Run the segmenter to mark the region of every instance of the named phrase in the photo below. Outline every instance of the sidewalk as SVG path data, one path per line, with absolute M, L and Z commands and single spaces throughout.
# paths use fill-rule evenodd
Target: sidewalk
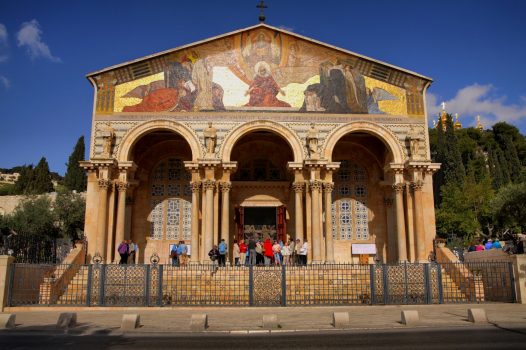
M 489 322 L 487 326 L 497 326 L 526 327 L 526 305 L 493 303 L 495 304 L 473 304 L 374 306 L 310 307 L 292 307 L 278 308 L 260 307 L 243 307 L 237 308 L 211 307 L 143 308 L 65 308 L 44 307 L 22 308 L 7 308 L 6 313 L 16 314 L 16 328 L 0 332 L 20 333 L 33 332 L 57 332 L 56 323 L 60 312 L 77 312 L 77 326 L 69 330 L 69 334 L 122 334 L 120 327 L 123 314 L 140 314 L 141 327 L 131 332 L 143 334 L 185 332 L 190 332 L 190 319 L 192 314 L 208 314 L 208 326 L 206 332 L 220 332 L 236 334 L 255 333 L 265 331 L 262 327 L 262 316 L 266 314 L 277 314 L 280 326 L 277 332 L 294 331 L 325 331 L 332 330 L 332 312 L 350 312 L 350 330 L 359 330 L 409 328 L 400 322 L 402 310 L 418 310 L 421 322 L 415 327 L 475 327 L 467 319 L 467 308 L 485 308 Z

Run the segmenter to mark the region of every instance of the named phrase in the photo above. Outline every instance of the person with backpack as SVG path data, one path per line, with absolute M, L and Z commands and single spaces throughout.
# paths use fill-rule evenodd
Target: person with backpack
M 221 239 L 221 241 L 218 247 L 219 255 L 219 266 L 225 266 L 227 251 L 228 253 L 228 248 L 226 244 L 224 239 Z
M 212 249 L 209 251 L 208 255 L 213 264 L 215 265 L 218 260 L 219 260 L 220 256 L 219 252 L 218 247 L 217 245 L 214 245 Z
M 178 246 L 177 244 L 173 244 L 170 253 L 170 257 L 172 261 L 172 266 L 178 266 L 179 264 L 178 259 L 178 255 L 177 250 L 178 252 Z
M 119 264 L 127 264 L 128 256 L 128 245 L 125 239 L 120 243 L 118 247 L 118 252 L 121 258 Z
M 179 243 L 177 251 L 179 263 L 179 266 L 186 266 L 187 264 L 187 247 L 184 241 L 185 240 L 183 240 L 179 242 Z

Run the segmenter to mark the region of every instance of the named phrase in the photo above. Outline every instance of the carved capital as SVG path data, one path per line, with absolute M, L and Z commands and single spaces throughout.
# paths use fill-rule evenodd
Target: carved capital
M 225 193 L 230 191 L 232 187 L 232 186 L 231 182 L 222 182 L 221 181 L 220 186 L 222 193 Z
M 118 182 L 117 184 L 117 188 L 119 192 L 126 192 L 130 187 L 130 183 L 126 182 Z
M 111 181 L 107 179 L 100 179 L 99 178 L 98 183 L 100 189 L 105 189 L 107 190 L 111 185 Z
M 293 189 L 295 193 L 303 193 L 303 192 L 305 188 L 305 184 L 302 182 L 294 182 L 292 185 Z
M 323 189 L 325 193 L 331 193 L 334 189 L 334 183 L 329 182 L 325 182 L 324 184 L 323 182 Z
M 384 198 L 384 205 L 387 207 L 391 207 L 393 204 L 393 199 L 389 197 L 385 197 L 387 198 Z
M 403 183 L 397 183 L 392 185 L 393 190 L 397 193 L 403 193 L 405 186 L 405 184 Z
M 318 180 L 315 180 L 310 182 L 310 188 L 312 192 L 316 191 L 321 192 L 322 188 L 322 182 Z
M 216 181 L 212 180 L 207 180 L 202 183 L 203 184 L 203 188 L 205 191 L 210 190 L 215 190 L 216 186 Z
M 199 181 L 195 181 L 191 182 L 191 189 L 193 193 L 198 193 L 201 187 L 201 182 Z
M 424 185 L 423 181 L 418 180 L 420 181 L 411 182 L 411 190 L 412 188 L 413 192 L 422 191 L 423 185 Z

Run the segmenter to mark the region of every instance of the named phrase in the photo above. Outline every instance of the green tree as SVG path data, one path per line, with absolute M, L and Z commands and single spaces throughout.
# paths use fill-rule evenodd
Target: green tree
M 81 194 L 69 192 L 59 193 L 57 196 L 53 207 L 55 216 L 59 225 L 60 231 L 62 235 L 75 239 L 81 238 L 83 234 L 85 215 L 85 209 L 86 207 L 85 200 Z
M 59 227 L 57 226 L 55 216 L 53 212 L 51 200 L 46 196 L 42 196 L 38 197 L 31 197 L 21 202 L 15 209 L 9 220 L 11 227 L 17 232 L 23 234 L 40 234 L 52 237 L 57 237 L 59 234 Z
M 33 172 L 33 181 L 29 187 L 29 194 L 39 194 L 52 192 L 54 191 L 54 187 L 52 182 L 48 164 L 45 157 L 43 156 L 35 168 Z
M 510 184 L 507 186 L 501 188 L 491 203 L 494 218 L 498 231 L 503 232 L 507 230 L 511 230 L 515 232 L 523 232 L 526 228 L 526 183 L 519 184 Z
M 84 140 L 84 136 L 81 136 L 78 140 L 72 153 L 69 158 L 67 165 L 67 170 L 64 179 L 64 184 L 70 191 L 74 190 L 78 192 L 82 192 L 86 190 L 87 178 L 84 170 L 80 166 L 78 162 L 84 160 L 85 146 Z
M 18 179 L 15 183 L 14 190 L 13 189 L 14 194 L 27 194 L 30 186 L 33 181 L 33 165 L 25 165 L 21 167 L 19 171 L 20 175 Z

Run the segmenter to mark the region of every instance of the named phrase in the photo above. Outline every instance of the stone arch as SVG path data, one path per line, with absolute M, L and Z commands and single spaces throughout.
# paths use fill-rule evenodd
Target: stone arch
M 303 159 L 303 149 L 300 138 L 293 131 L 286 127 L 273 121 L 263 120 L 259 120 L 245 123 L 234 129 L 231 133 L 227 134 L 222 143 L 220 151 L 220 157 L 223 162 L 229 162 L 232 150 L 237 141 L 247 134 L 254 131 L 267 131 L 272 132 L 280 136 L 288 143 L 292 150 L 294 157 L 294 162 L 301 162 Z
M 382 141 L 392 154 L 393 158 L 392 162 L 398 164 L 403 163 L 406 157 L 403 149 L 396 136 L 386 128 L 374 123 L 366 121 L 356 121 L 341 126 L 335 129 L 327 138 L 323 151 L 324 158 L 325 158 L 332 162 L 332 153 L 336 144 L 341 138 L 347 134 L 355 132 L 364 132 L 377 137 Z
M 130 157 L 130 153 L 133 146 L 141 137 L 151 132 L 159 130 L 168 130 L 178 134 L 184 138 L 189 144 L 192 154 L 192 160 L 195 161 L 201 157 L 201 148 L 199 140 L 193 131 L 186 126 L 180 123 L 168 120 L 156 120 L 143 123 L 129 130 L 123 138 L 120 145 L 117 157 L 118 161 L 128 161 Z

